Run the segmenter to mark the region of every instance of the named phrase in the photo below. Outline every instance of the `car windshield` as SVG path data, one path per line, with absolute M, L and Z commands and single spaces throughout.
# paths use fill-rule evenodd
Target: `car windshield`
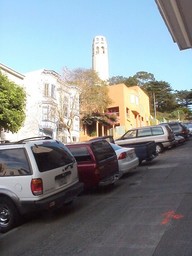
M 130 138 L 136 138 L 136 130 L 131 130 L 129 131 L 121 137 L 124 139 L 130 139 L 128 138 L 132 139 Z

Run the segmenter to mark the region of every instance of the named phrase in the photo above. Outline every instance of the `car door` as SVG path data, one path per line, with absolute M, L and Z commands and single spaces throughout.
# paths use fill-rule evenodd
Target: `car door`
M 103 180 L 110 178 L 108 177 L 112 177 L 115 175 L 119 173 L 119 172 L 118 162 L 116 154 L 114 150 L 109 143 L 105 140 L 98 140 L 100 141 L 93 142 L 91 146 L 95 156 L 97 164 L 97 168 L 99 171 L 100 179 Z

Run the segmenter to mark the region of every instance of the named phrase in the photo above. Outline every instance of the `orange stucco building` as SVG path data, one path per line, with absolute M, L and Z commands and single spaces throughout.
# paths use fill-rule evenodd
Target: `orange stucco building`
M 117 137 L 121 135 L 128 130 L 134 127 L 139 127 L 143 126 L 150 125 L 150 117 L 149 98 L 145 92 L 138 86 L 127 87 L 125 84 L 118 84 L 114 85 L 108 86 L 109 92 L 109 96 L 112 100 L 113 101 L 111 105 L 109 106 L 108 111 L 112 113 L 116 113 L 118 117 L 118 121 L 113 131 L 113 137 Z

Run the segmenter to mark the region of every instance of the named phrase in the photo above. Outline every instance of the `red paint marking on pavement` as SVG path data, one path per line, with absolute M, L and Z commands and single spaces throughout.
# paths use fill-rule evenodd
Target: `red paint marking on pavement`
M 161 223 L 163 225 L 167 224 L 172 219 L 178 220 L 184 217 L 182 214 L 176 214 L 175 211 L 169 211 L 163 214 L 164 218 Z

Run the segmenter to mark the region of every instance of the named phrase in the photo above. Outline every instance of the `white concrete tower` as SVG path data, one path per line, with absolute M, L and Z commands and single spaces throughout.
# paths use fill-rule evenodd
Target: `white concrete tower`
M 109 78 L 109 72 L 108 55 L 108 51 L 107 44 L 106 40 L 104 36 L 97 36 L 93 39 L 92 52 L 92 67 L 98 74 L 101 80 L 107 81 Z

